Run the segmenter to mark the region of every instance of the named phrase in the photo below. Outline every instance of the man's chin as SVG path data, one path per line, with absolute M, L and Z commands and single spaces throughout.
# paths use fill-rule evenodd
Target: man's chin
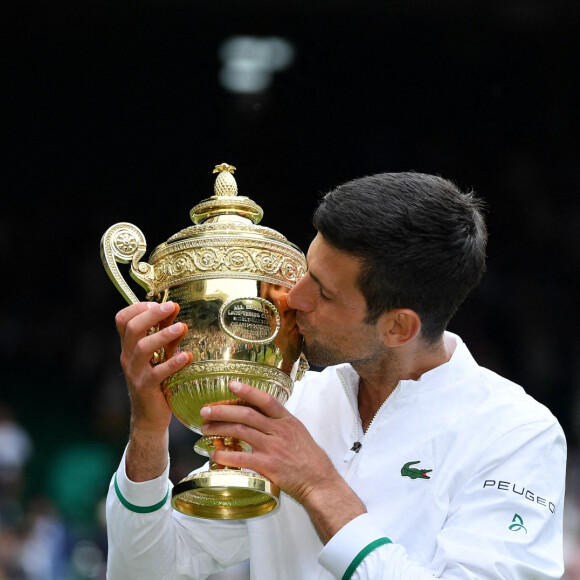
M 305 340 L 303 348 L 304 354 L 311 366 L 324 367 L 331 366 L 345 362 L 341 357 L 338 357 L 336 353 L 329 352 L 329 350 L 318 343 L 314 342 L 309 342 Z

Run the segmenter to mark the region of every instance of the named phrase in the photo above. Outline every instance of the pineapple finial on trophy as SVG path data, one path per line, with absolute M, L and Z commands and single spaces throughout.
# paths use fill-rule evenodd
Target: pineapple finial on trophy
M 218 173 L 214 187 L 214 192 L 215 196 L 236 196 L 238 192 L 237 185 L 233 174 L 236 169 L 235 167 L 226 163 L 223 163 L 215 166 L 213 173 Z
M 213 173 L 218 173 L 214 186 L 214 195 L 198 204 L 190 211 L 190 216 L 194 224 L 208 223 L 218 221 L 236 222 L 249 220 L 253 224 L 259 223 L 263 216 L 263 209 L 249 198 L 239 195 L 236 181 L 233 174 L 236 169 L 233 165 L 222 163 L 215 166 Z

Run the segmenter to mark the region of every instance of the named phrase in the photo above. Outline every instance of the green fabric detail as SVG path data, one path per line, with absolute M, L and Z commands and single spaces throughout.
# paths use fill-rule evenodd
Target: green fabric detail
M 407 463 L 402 467 L 401 472 L 402 476 L 410 477 L 412 479 L 429 479 L 431 478 L 426 474 L 433 471 L 432 469 L 420 469 L 411 467 L 411 465 L 415 465 L 420 463 L 420 461 L 412 461 Z
M 119 500 L 125 508 L 136 513 L 150 513 L 158 510 L 163 507 L 167 500 L 169 495 L 169 487 L 166 495 L 163 500 L 158 503 L 151 506 L 142 507 L 132 504 L 125 499 L 121 493 L 118 486 L 117 481 L 117 473 L 115 473 L 114 482 L 115 489 L 117 496 Z
M 351 563 L 342 578 L 342 580 L 350 580 L 355 571 L 367 555 L 379 547 L 383 545 L 392 543 L 389 538 L 384 537 L 376 540 L 371 543 L 361 550 Z

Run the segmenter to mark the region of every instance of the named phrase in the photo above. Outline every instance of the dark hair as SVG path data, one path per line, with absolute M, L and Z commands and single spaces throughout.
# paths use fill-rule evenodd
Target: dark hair
M 482 212 L 482 202 L 471 192 L 463 193 L 451 182 L 436 176 L 410 172 L 379 174 L 354 180 L 338 187 L 324 196 L 314 214 L 313 224 L 328 243 L 360 261 L 362 266 L 357 284 L 365 299 L 368 312 L 366 323 L 374 323 L 381 314 L 395 308 L 408 308 L 416 311 L 422 320 L 421 334 L 428 341 L 433 341 L 441 335 L 454 313 L 470 292 L 479 282 L 485 270 L 487 233 Z

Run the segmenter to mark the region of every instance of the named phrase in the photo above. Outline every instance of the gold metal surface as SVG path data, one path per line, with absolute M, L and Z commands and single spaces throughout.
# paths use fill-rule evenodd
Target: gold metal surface
M 244 519 L 264 515 L 278 508 L 280 490 L 277 486 L 267 479 L 255 473 L 226 469 L 190 475 L 174 487 L 172 497 L 172 506 L 182 513 L 196 517 L 210 519 Z
M 141 262 L 146 250 L 145 236 L 137 227 L 129 223 L 118 223 L 109 228 L 101 240 L 101 255 L 105 269 L 119 291 L 130 304 L 139 301 L 118 269 L 118 263 L 129 264 L 130 276 L 147 291 L 147 299 L 161 302 L 169 300 L 179 303 L 180 311 L 176 320 L 187 324 L 189 331 L 180 343 L 177 352 L 188 351 L 194 356 L 192 363 L 169 378 L 164 385 L 165 396 L 175 416 L 190 429 L 199 433 L 203 422 L 199 413 L 204 405 L 241 403 L 228 389 L 230 380 L 238 380 L 270 393 L 284 405 L 292 391 L 293 384 L 308 367 L 302 352 L 302 338 L 298 333 L 294 312 L 287 307 L 286 295 L 307 269 L 304 254 L 279 232 L 256 224 L 263 218 L 263 210 L 247 197 L 238 196 L 233 166 L 221 163 L 213 170 L 217 175 L 213 196 L 198 203 L 190 212 L 194 225 L 181 230 L 152 252 L 148 262 Z M 221 519 L 239 519 L 262 515 L 276 508 L 279 491 L 274 484 L 258 474 L 211 464 L 210 471 L 188 477 L 175 487 L 172 505 L 184 513 L 198 517 Z M 247 443 L 227 438 L 201 438 L 194 449 L 204 455 L 216 448 L 252 452 Z M 151 360 L 155 365 L 165 358 L 161 351 Z

